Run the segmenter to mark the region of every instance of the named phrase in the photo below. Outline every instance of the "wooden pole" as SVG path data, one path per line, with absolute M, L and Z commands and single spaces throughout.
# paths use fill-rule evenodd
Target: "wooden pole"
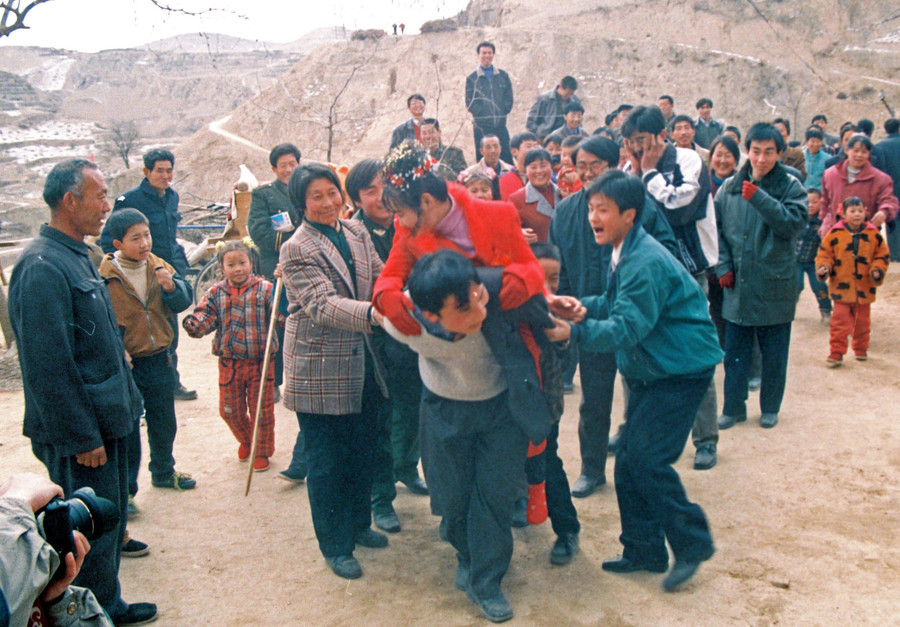
M 272 314 L 269 324 L 266 342 L 266 348 L 263 361 L 261 382 L 260 383 L 253 428 L 252 444 L 248 474 L 245 490 L 245 497 L 249 494 L 254 468 L 254 464 L 258 450 L 259 420 L 266 391 L 266 383 L 271 354 L 272 342 L 279 310 L 279 305 L 282 289 L 283 281 L 281 277 L 276 280 Z

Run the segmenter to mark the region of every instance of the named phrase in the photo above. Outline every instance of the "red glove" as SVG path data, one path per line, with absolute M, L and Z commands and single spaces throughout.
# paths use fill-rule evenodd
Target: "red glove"
M 502 311 L 514 309 L 524 304 L 529 299 L 528 288 L 524 280 L 520 277 L 511 273 L 504 272 L 502 276 L 502 281 L 501 290 L 499 296 Z
M 759 188 L 749 181 L 744 181 L 742 188 L 742 196 L 744 199 L 749 201 Z
M 400 290 L 393 290 L 382 292 L 375 304 L 376 308 L 392 323 L 395 328 L 405 335 L 412 336 L 418 336 L 421 332 L 421 328 L 418 322 L 412 317 L 410 313 L 414 308 L 412 301 Z
M 735 276 L 733 271 L 729 271 L 718 279 L 720 287 L 724 289 L 730 289 L 734 287 L 735 283 Z
M 529 486 L 528 493 L 526 516 L 527 521 L 533 525 L 539 525 L 546 521 L 548 516 L 545 481 L 540 483 Z

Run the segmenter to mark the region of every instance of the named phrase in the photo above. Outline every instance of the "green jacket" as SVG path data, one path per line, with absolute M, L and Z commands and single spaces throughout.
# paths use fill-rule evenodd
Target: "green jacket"
M 743 182 L 751 179 L 749 162 L 721 186 L 715 197 L 716 216 L 719 232 L 719 260 L 715 270 L 718 277 L 734 271 L 735 286 L 724 290 L 723 315 L 725 320 L 743 326 L 767 326 L 791 322 L 794 317 L 798 286 L 795 251 L 796 240 L 808 221 L 807 194 L 801 182 L 789 173 L 780 161 L 759 183 L 759 188 L 749 201 L 742 197 Z
M 572 342 L 579 342 L 583 350 L 600 353 L 615 352 L 618 369 L 624 377 L 642 381 L 652 381 L 677 376 L 699 375 L 715 367 L 723 357 L 714 326 L 710 319 L 706 297 L 697 283 L 680 262 L 640 226 L 636 225 L 630 230 L 623 243 L 619 262 L 602 296 L 587 296 L 581 299 L 588 311 L 584 321 L 572 327 Z
M 289 239 L 294 231 L 286 232 L 275 231 L 270 217 L 285 211 L 289 213 L 294 229 L 301 223 L 301 217 L 299 211 L 292 206 L 288 196 L 287 185 L 275 179 L 270 184 L 262 185 L 253 190 L 247 225 L 250 236 L 258 249 L 260 266 L 259 273 L 272 281 L 275 267 L 278 262 L 281 245 Z

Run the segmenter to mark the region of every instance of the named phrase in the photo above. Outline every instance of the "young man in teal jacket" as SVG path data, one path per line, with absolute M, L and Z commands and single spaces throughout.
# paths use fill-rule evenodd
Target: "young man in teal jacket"
M 664 572 L 669 568 L 665 540 L 670 542 L 676 563 L 662 585 L 669 592 L 692 577 L 700 563 L 710 558 L 715 550 L 704 513 L 698 505 L 689 502 L 673 465 L 681 454 L 699 406 L 722 355 L 703 292 L 684 267 L 640 226 L 640 214 L 644 206 L 645 190 L 639 178 L 613 169 L 592 182 L 587 191 L 590 224 L 598 244 L 612 244 L 613 250 L 606 292 L 601 296 L 589 296 L 582 299 L 588 315 L 578 324 L 559 323 L 551 339 L 558 340 L 568 335 L 586 351 L 615 353 L 617 367 L 631 388 L 625 426 L 616 455 L 615 481 L 622 528 L 623 556 L 603 562 L 603 570 L 620 573 L 640 571 Z

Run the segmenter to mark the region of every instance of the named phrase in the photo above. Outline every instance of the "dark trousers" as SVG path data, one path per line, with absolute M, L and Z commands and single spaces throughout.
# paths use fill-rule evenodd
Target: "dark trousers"
M 816 275 L 814 263 L 798 263 L 798 278 L 799 292 L 802 292 L 804 285 L 804 275 L 808 278 L 811 289 L 818 302 L 820 312 L 832 312 L 832 302 L 830 298 L 827 284 L 819 281 Z
M 421 439 L 426 478 L 430 491 L 433 509 L 443 516 L 449 542 L 453 545 L 461 562 L 469 564 L 469 585 L 478 598 L 491 598 L 500 593 L 500 584 L 509 566 L 513 550 L 511 523 L 516 488 L 523 476 L 528 443 L 527 437 L 511 419 L 506 392 L 486 401 L 455 401 L 438 396 L 424 388 L 421 409 Z
M 113 440 L 104 441 L 107 461 L 103 466 L 92 468 L 78 464 L 75 456 L 65 457 L 59 456 L 54 446 L 32 441 L 33 454 L 47 467 L 49 478 L 62 487 L 67 498 L 80 487 L 92 487 L 98 496 L 109 500 L 118 507 L 120 524 L 99 538 L 92 540 L 90 552 L 86 555 L 80 571 L 72 584 L 91 589 L 99 602 L 114 621 L 127 611 L 127 604 L 122 600 L 118 574 L 125 529 L 127 501 L 127 448 L 126 437 Z
M 726 321 L 726 339 L 724 363 L 725 372 L 724 387 L 724 403 L 723 414 L 734 417 L 747 416 L 746 402 L 748 395 L 747 385 L 750 372 L 754 337 L 758 341 L 761 357 L 761 366 L 760 408 L 763 413 L 778 413 L 783 399 L 786 381 L 786 374 L 791 332 L 791 323 L 763 326 L 743 326 Z
M 628 379 L 630 393 L 626 413 L 626 421 L 616 454 L 615 473 L 616 493 L 620 511 L 622 531 L 620 540 L 624 547 L 623 557 L 643 563 L 665 563 L 669 560 L 664 541 L 669 540 L 676 560 L 701 561 L 711 555 L 713 545 L 705 515 L 699 506 L 689 502 L 677 473 L 672 466 L 681 455 L 696 414 L 714 373 L 712 369 L 700 377 L 675 377 L 649 382 Z
M 388 513 L 394 510 L 392 504 L 397 494 L 394 476 L 394 467 L 391 438 L 392 404 L 390 400 L 384 398 L 379 395 L 376 411 L 376 418 L 377 440 L 373 453 L 373 479 L 371 487 L 372 500 L 371 505 L 373 513 Z
M 418 367 L 418 355 L 406 346 L 387 335 L 385 342 L 385 353 L 389 370 L 389 389 L 392 407 L 390 431 L 394 479 L 408 483 L 418 478 L 419 448 L 419 411 L 422 389 L 422 385 Z
M 482 137 L 486 135 L 496 135 L 500 141 L 501 149 L 501 154 L 500 158 L 507 163 L 513 164 L 514 160 L 511 154 L 510 147 L 510 138 L 508 130 L 505 124 L 497 127 L 481 127 L 473 124 L 476 155 L 476 161 L 479 161 L 483 156 L 480 151 Z
M 313 524 L 320 550 L 326 558 L 353 554 L 357 534 L 371 525 L 370 499 L 372 480 L 373 453 L 377 442 L 376 422 L 380 393 L 373 376 L 367 376 L 362 396 L 362 410 L 359 414 L 328 415 L 297 413 L 306 446 L 305 450 L 308 467 L 307 490 Z
M 283 383 L 283 355 L 285 332 L 285 327 L 282 325 L 276 325 L 275 333 L 276 333 L 278 340 L 278 349 L 274 354 L 274 385 L 279 388 Z
M 153 479 L 160 480 L 170 477 L 174 471 L 173 447 L 177 429 L 171 369 L 167 350 L 154 355 L 132 359 L 132 375 L 143 399 L 150 455 L 149 468 Z M 135 428 L 128 438 L 129 478 L 129 493 L 133 495 L 137 490 L 137 475 L 139 470 L 141 455 L 141 443 L 139 426 L 136 422 Z
M 181 386 L 180 375 L 177 368 L 177 350 L 179 339 L 179 326 L 177 315 L 171 315 L 168 320 L 174 332 L 174 336 L 172 342 L 168 348 L 170 360 L 171 373 L 173 385 L 173 389 L 177 389 Z
M 617 372 L 615 355 L 610 353 L 592 353 L 581 350 L 579 357 L 579 363 L 582 398 L 579 408 L 579 425 L 578 430 L 582 467 L 581 474 L 596 478 L 605 477 L 605 469 L 607 459 L 615 378 Z
M 563 463 L 558 454 L 559 422 L 552 425 L 546 440 L 545 461 L 545 487 L 548 511 L 553 531 L 558 535 L 565 533 L 578 533 L 580 529 L 577 512 L 573 503 L 567 477 L 564 470 Z

